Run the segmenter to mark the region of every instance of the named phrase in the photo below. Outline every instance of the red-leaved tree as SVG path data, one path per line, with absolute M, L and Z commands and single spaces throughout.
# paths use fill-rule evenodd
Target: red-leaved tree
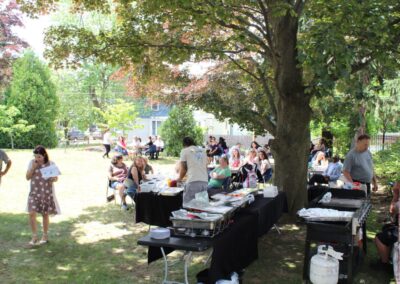
M 4 87 L 10 80 L 12 73 L 12 63 L 13 61 L 23 49 L 29 45 L 27 43 L 17 36 L 13 30 L 14 27 L 19 27 L 23 26 L 21 19 L 22 15 L 20 12 L 19 7 L 15 0 L 4 0 L 0 2 L 0 92 Z

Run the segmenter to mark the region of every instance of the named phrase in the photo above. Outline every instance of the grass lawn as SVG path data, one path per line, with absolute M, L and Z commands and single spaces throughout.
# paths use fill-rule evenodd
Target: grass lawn
M 29 190 L 25 175 L 28 163 L 32 156 L 31 150 L 6 151 L 14 163 L 12 168 L 3 179 L 0 190 L 0 283 L 161 283 L 163 267 L 162 261 L 157 261 L 147 266 L 147 248 L 136 245 L 137 239 L 145 235 L 148 229 L 147 224 L 134 224 L 134 211 L 123 212 L 115 203 L 105 203 L 106 176 L 109 160 L 102 158 L 101 148 L 93 146 L 89 149 L 84 146 L 74 148 L 49 150 L 50 157 L 60 168 L 62 175 L 56 185 L 56 191 L 62 214 L 51 218 L 49 237 L 50 244 L 31 249 L 26 246 L 30 238 L 27 214 L 25 210 Z M 292 223 L 285 216 L 280 222 L 281 236 L 273 229 L 259 240 L 259 259 L 247 268 L 244 277 L 244 283 L 302 283 L 302 270 L 305 230 L 304 226 Z M 370 260 L 376 258 L 376 251 L 372 242 L 368 242 L 368 255 L 356 276 L 354 283 L 390 283 L 392 276 L 384 273 L 370 270 L 368 264 Z M 374 199 L 375 207 L 368 223 L 368 233 L 371 240 L 380 227 L 379 220 L 387 210 L 387 201 L 378 197 Z M 203 269 L 207 253 L 194 255 L 189 271 L 190 283 L 196 283 L 195 274 Z M 167 174 L 172 172 L 175 160 L 164 158 L 152 163 L 156 171 Z M 180 281 L 183 265 L 179 264 L 171 269 L 175 280 Z M 181 255 L 178 251 L 171 255 L 177 260 Z

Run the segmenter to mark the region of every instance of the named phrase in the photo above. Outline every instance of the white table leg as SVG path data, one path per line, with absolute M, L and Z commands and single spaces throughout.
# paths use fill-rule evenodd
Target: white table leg
M 189 284 L 188 275 L 188 268 L 191 260 L 192 252 L 190 251 L 186 251 L 184 257 L 184 277 L 185 281 L 184 283 L 173 281 L 171 281 L 167 280 L 169 271 L 168 269 L 169 267 L 167 256 L 164 251 L 163 247 L 160 247 L 164 261 L 164 278 L 162 282 L 164 284 Z
M 274 230 L 275 228 L 279 235 L 280 233 L 281 235 L 281 232 L 279 228 L 275 223 L 273 226 Z
M 161 250 L 164 261 L 164 278 L 162 283 L 169 283 L 167 282 L 168 272 L 168 261 L 165 253 L 163 247 L 160 248 Z
M 190 263 L 192 254 L 191 250 L 190 252 L 186 252 L 185 255 L 186 253 L 184 265 L 184 270 L 185 284 L 189 284 L 188 277 L 188 267 Z

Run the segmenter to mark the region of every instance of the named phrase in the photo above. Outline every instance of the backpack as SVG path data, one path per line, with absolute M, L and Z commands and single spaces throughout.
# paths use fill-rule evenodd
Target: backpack
M 257 165 L 255 164 L 245 164 L 243 168 L 247 173 L 246 177 L 243 183 L 243 187 L 249 188 L 253 188 L 257 187 L 257 179 L 258 181 L 257 174 Z
M 255 188 L 257 185 L 257 181 L 262 180 L 262 177 L 260 172 L 258 169 L 257 165 L 255 164 L 246 163 L 246 164 L 239 168 L 238 173 L 232 180 L 232 182 L 231 189 L 234 190 L 239 189 L 244 187 L 248 187 Z

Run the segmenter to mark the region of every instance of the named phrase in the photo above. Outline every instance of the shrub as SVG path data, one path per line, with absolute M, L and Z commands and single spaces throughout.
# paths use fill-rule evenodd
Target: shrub
M 380 183 L 385 185 L 390 181 L 400 181 L 400 139 L 389 148 L 390 149 L 380 151 L 374 154 L 375 171 L 379 179 Z
M 24 56 L 15 61 L 13 68 L 13 78 L 10 86 L 10 90 L 6 99 L 7 106 L 14 106 L 21 112 L 17 118 L 27 122 L 27 124 L 36 126 L 30 132 L 20 133 L 15 136 L 15 148 L 32 148 L 39 144 L 49 147 L 55 147 L 57 144 L 57 137 L 55 127 L 55 121 L 57 117 L 59 103 L 57 98 L 55 85 L 50 81 L 50 73 L 48 67 L 43 63 L 31 52 L 26 52 Z M 3 147 L 9 145 L 0 145 Z
M 179 156 L 180 152 L 183 148 L 182 143 L 183 138 L 187 136 L 192 137 L 195 141 L 197 145 L 201 145 L 203 141 L 203 135 L 202 130 L 196 123 L 193 117 L 193 113 L 189 107 L 173 107 L 169 114 L 168 119 L 162 124 L 161 129 L 161 136 L 165 143 L 165 150 L 168 155 L 175 156 Z

